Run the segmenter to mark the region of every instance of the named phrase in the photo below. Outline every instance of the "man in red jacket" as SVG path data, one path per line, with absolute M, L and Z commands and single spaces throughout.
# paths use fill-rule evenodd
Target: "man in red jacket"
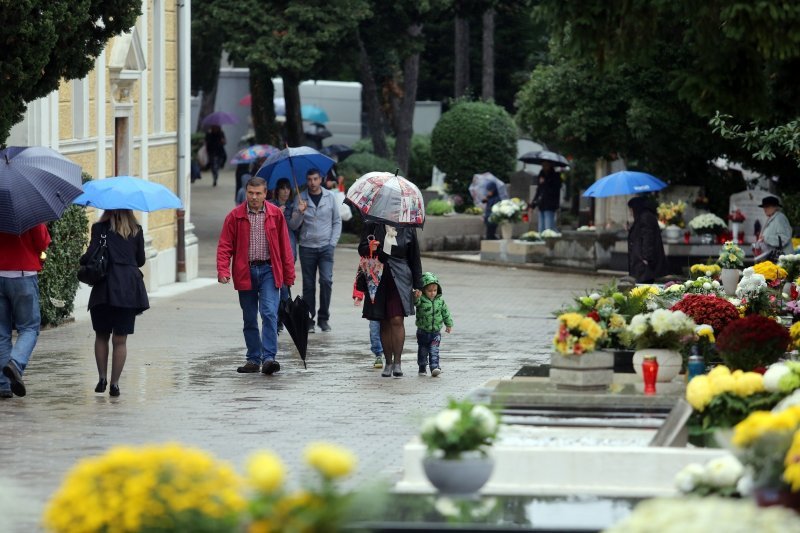
M 41 224 L 19 235 L 0 232 L 0 370 L 0 398 L 9 398 L 15 395 L 22 397 L 26 395 L 26 389 L 22 377 L 38 338 L 41 320 L 40 315 L 38 273 L 42 269 L 43 253 L 52 241 L 45 224 Z M 12 345 L 12 324 L 16 327 L 18 335 L 16 342 Z
M 270 375 L 280 370 L 280 364 L 275 360 L 277 351 L 277 317 L 280 289 L 283 284 L 290 286 L 295 282 L 294 258 L 284 215 L 279 208 L 266 201 L 266 181 L 255 176 L 246 183 L 246 201 L 235 208 L 226 216 L 218 243 L 217 254 L 218 282 L 226 284 L 233 280 L 234 288 L 238 291 L 244 326 L 243 330 L 247 351 L 247 363 L 236 370 L 241 373 L 261 372 Z M 262 319 L 261 330 L 259 335 L 258 318 L 259 313 Z M 233 266 L 231 275 L 231 261 Z

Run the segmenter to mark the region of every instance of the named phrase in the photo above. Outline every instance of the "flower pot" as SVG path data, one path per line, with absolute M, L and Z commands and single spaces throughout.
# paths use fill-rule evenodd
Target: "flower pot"
M 552 353 L 549 378 L 551 383 L 555 384 L 556 388 L 561 390 L 582 391 L 605 391 L 613 381 L 614 363 L 614 353 L 600 350 L 578 355 L 565 355 L 558 353 Z
M 504 223 L 500 224 L 501 239 L 507 240 L 511 240 L 513 236 L 513 225 L 510 223 Z
M 722 268 L 720 274 L 720 280 L 725 290 L 726 295 L 731 296 L 735 296 L 736 287 L 737 287 L 741 273 L 741 271 L 737 269 L 726 268 Z
M 635 352 L 633 358 L 633 362 L 634 370 L 640 378 L 643 378 L 642 367 L 644 356 L 651 355 L 655 356 L 658 363 L 658 369 L 657 382 L 661 383 L 670 382 L 679 374 L 682 367 L 683 359 L 681 355 L 678 351 L 662 349 L 642 349 Z
M 436 457 L 426 457 L 423 461 L 424 470 L 430 482 L 441 494 L 472 494 L 476 492 L 490 479 L 494 466 L 494 460 L 489 457 L 482 456 L 476 453 L 475 455 L 465 455 L 458 459 L 447 459 Z
M 681 238 L 681 228 L 675 224 L 667 226 L 664 230 L 664 235 L 666 242 L 671 243 L 678 243 Z
M 737 242 L 740 231 L 740 223 L 738 222 L 733 222 L 731 223 L 732 227 L 732 240 L 733 242 Z

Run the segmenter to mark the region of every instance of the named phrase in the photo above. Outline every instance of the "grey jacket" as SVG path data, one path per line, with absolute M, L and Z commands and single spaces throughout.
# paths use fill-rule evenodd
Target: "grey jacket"
M 307 190 L 302 192 L 300 198 L 307 203 L 307 207 L 303 214 L 303 222 L 299 232 L 299 246 L 313 248 L 322 248 L 328 246 L 336 246 L 341 235 L 342 223 L 339 211 L 339 207 L 336 203 L 335 195 L 323 187 L 319 205 L 315 205 L 309 198 Z
M 761 235 L 763 242 L 772 249 L 784 254 L 789 254 L 793 253 L 792 240 L 792 229 L 788 219 L 784 213 L 777 211 L 768 219 L 763 228 Z

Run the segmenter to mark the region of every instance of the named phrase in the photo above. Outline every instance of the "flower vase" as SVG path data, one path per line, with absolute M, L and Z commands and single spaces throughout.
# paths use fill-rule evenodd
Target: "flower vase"
M 679 351 L 663 349 L 642 349 L 635 352 L 633 358 L 633 366 L 640 379 L 644 380 L 642 366 L 645 356 L 655 356 L 658 365 L 657 382 L 662 383 L 671 382 L 679 373 L 682 367 L 683 359 Z
M 464 495 L 473 494 L 482 488 L 491 476 L 494 466 L 494 462 L 492 458 L 475 453 L 474 455 L 466 454 L 457 459 L 447 459 L 439 457 L 427 457 L 423 459 L 423 467 L 426 475 L 433 486 L 442 494 Z
M 737 242 L 740 229 L 740 223 L 738 222 L 732 222 L 732 239 L 730 239 L 734 242 Z
M 720 274 L 720 281 L 724 288 L 726 295 L 731 297 L 735 296 L 735 292 L 740 278 L 741 273 L 739 269 L 722 268 Z
M 513 225 L 507 222 L 500 224 L 500 230 L 502 239 L 507 241 L 512 239 L 513 235 Z
M 664 235 L 667 243 L 678 243 L 681 237 L 681 228 L 676 225 L 672 224 L 667 226 L 664 230 Z
M 558 390 L 583 391 L 605 391 L 613 381 L 614 365 L 614 353 L 600 350 L 578 355 L 566 355 L 555 353 L 551 355 L 551 360 L 549 377 L 550 381 Z

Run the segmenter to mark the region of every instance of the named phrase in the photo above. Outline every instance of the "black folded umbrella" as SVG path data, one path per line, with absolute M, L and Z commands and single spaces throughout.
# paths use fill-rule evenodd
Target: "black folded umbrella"
M 308 331 L 312 321 L 311 314 L 307 303 L 298 295 L 293 301 L 290 296 L 286 299 L 281 301 L 278 310 L 279 318 L 292 339 L 299 353 L 305 368 L 307 368 L 306 361 L 308 335 Z

